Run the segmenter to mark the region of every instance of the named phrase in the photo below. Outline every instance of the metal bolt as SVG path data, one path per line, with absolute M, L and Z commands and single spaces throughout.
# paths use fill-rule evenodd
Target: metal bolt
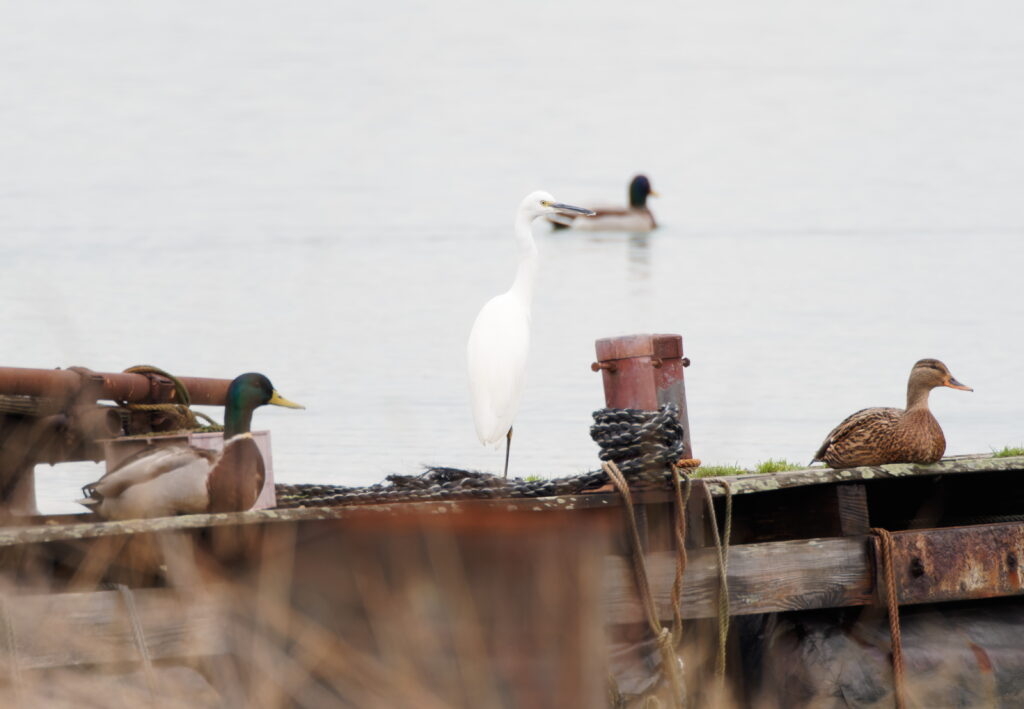
M 689 367 L 691 363 L 690 359 L 687 357 L 683 357 L 681 361 L 683 367 Z
M 608 371 L 611 373 L 615 373 L 617 370 L 617 365 L 613 362 L 595 362 L 591 364 L 591 368 L 593 372 L 597 372 L 603 369 Z

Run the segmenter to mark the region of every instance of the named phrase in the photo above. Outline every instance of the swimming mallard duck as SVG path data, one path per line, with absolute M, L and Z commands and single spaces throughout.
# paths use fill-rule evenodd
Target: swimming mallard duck
M 647 196 L 658 196 L 651 186 L 647 177 L 643 175 L 636 175 L 629 185 L 629 206 L 625 208 L 621 207 L 594 207 L 595 216 L 582 219 L 570 214 L 554 214 L 547 217 L 556 229 L 567 228 L 589 231 L 610 231 L 643 232 L 653 230 L 657 225 L 647 203 Z
M 264 485 L 265 470 L 262 456 L 249 430 L 254 409 L 265 404 L 296 408 L 303 407 L 280 396 L 266 376 L 256 373 L 246 373 L 233 380 L 228 389 L 225 410 L 224 446 L 222 451 L 203 450 L 186 445 L 172 445 L 144 451 L 127 459 L 116 469 L 82 489 L 86 497 L 78 502 L 93 509 L 99 516 L 108 519 L 123 519 L 209 512 L 247 511 L 254 505 Z
M 928 397 L 933 388 L 943 386 L 968 391 L 974 390 L 958 382 L 941 361 L 934 359 L 922 359 L 915 364 L 909 377 L 906 409 L 886 407 L 866 408 L 851 415 L 833 429 L 817 452 L 812 462 L 823 461 L 832 468 L 838 468 L 891 463 L 932 463 L 938 461 L 945 451 L 945 441 L 941 427 L 928 408 Z

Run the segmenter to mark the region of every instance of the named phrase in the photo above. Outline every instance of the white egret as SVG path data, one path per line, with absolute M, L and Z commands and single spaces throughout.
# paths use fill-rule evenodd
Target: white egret
M 467 357 L 473 416 L 478 437 L 484 445 L 498 445 L 503 437 L 506 441 L 506 450 L 504 474 L 507 478 L 513 419 L 517 411 L 524 380 L 530 337 L 531 306 L 537 267 L 538 254 L 532 231 L 532 222 L 538 217 L 553 214 L 593 215 L 590 210 L 557 202 L 548 192 L 536 191 L 527 196 L 520 204 L 516 218 L 515 231 L 519 254 L 519 265 L 513 284 L 508 291 L 489 300 L 477 315 L 467 342 Z
M 659 196 L 651 187 L 649 179 L 643 175 L 635 175 L 628 188 L 629 202 L 628 207 L 606 206 L 595 206 L 596 214 L 592 219 L 579 219 L 572 215 L 557 214 L 547 217 L 556 229 L 569 228 L 576 230 L 600 231 L 648 232 L 656 228 L 657 224 L 651 211 L 647 205 L 648 196 Z

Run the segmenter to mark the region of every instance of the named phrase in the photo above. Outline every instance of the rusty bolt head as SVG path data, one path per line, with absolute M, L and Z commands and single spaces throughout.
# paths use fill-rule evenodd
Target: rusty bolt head
M 617 365 L 613 362 L 595 362 L 591 364 L 591 368 L 593 372 L 597 372 L 601 370 L 606 370 L 612 373 L 617 372 Z

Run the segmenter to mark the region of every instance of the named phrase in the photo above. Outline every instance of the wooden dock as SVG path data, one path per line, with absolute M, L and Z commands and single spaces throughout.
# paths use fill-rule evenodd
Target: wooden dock
M 600 706 L 607 702 L 606 676 L 622 677 L 620 692 L 657 673 L 623 523 L 622 499 L 616 492 L 524 500 L 482 500 L 277 510 L 116 522 L 34 518 L 0 530 L 0 560 L 10 632 L 7 661 L 24 679 L 52 667 L 138 664 L 144 656 L 193 668 L 218 695 L 242 698 L 249 706 L 278 706 L 290 702 L 348 706 L 386 706 L 426 697 L 439 706 Z M 908 608 L 1014 597 L 1022 593 L 1018 562 L 1024 551 L 1024 519 L 1024 458 L 954 458 L 929 466 L 886 466 L 838 471 L 818 469 L 727 479 L 733 516 L 727 578 L 730 616 L 727 692 L 738 705 L 775 700 L 778 706 L 798 706 L 781 678 L 768 673 L 770 649 L 744 617 L 763 627 L 769 619 L 791 619 L 815 612 L 858 611 L 879 622 L 879 552 L 872 526 L 891 530 L 898 603 Z M 688 555 L 681 598 L 688 693 L 694 707 L 708 702 L 722 583 L 703 488 L 709 489 L 720 525 L 725 517 L 726 490 L 720 479 L 693 480 L 688 509 Z M 637 491 L 634 500 L 651 588 L 660 620 L 670 623 L 677 556 L 673 541 L 674 504 L 671 489 Z M 110 584 L 131 588 L 135 613 L 129 612 L 125 591 Z
M 942 705 L 1024 706 L 1024 609 L 1020 563 L 1024 555 L 1024 457 L 963 456 L 928 465 L 890 465 L 839 470 L 820 468 L 690 481 L 684 505 L 668 481 L 635 485 L 629 503 L 616 488 L 559 497 L 358 504 L 104 522 L 87 515 L 39 516 L 34 512 L 33 469 L 40 462 L 110 458 L 112 446 L 101 441 L 177 430 L 187 415 L 186 382 L 198 402 L 221 402 L 226 381 L 165 376 L 158 371 L 103 374 L 80 368 L 54 371 L 0 368 L 0 629 L 0 703 L 76 707 L 83 696 L 100 696 L 104 706 L 269 707 L 638 707 L 655 697 L 664 706 L 773 708 Z M 679 335 L 640 335 L 597 342 L 598 362 L 609 407 L 652 409 L 676 404 L 683 456 L 691 455 L 683 376 L 686 363 Z

